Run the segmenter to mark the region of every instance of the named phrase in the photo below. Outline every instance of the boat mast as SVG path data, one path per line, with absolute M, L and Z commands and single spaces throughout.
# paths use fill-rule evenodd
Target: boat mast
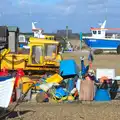
M 105 7 L 105 19 L 107 22 L 107 14 L 108 10 L 107 5 L 108 1 L 107 1 L 104 3 Z
M 106 6 L 105 17 L 106 22 L 107 20 L 107 8 Z

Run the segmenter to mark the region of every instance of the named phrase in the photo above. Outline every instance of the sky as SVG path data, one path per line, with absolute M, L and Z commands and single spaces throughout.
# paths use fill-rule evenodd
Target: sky
M 98 23 L 104 22 L 105 18 L 107 21 L 106 27 L 111 28 L 113 28 L 120 27 L 120 0 L 1 0 L 0 9 L 0 25 L 17 26 L 19 27 L 21 32 L 31 32 L 31 23 L 34 22 L 38 22 L 35 27 L 42 28 L 43 28 L 45 32 L 55 32 L 59 29 L 65 29 L 66 25 L 68 25 L 69 29 L 72 29 L 74 33 L 85 32 L 90 32 L 90 27 L 98 27 Z

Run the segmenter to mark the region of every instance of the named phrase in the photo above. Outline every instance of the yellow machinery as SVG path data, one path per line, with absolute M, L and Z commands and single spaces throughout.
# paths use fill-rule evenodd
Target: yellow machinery
M 32 72 L 51 71 L 58 72 L 59 68 L 59 63 L 62 59 L 61 55 L 59 53 L 59 43 L 58 41 L 42 39 L 32 37 L 28 40 L 30 41 L 29 45 L 29 49 L 27 51 L 26 49 L 24 50 L 19 51 L 19 53 L 10 53 L 10 50 L 6 50 L 6 49 L 2 52 L 0 56 L 1 64 L 1 69 L 5 68 L 9 70 L 9 71 L 13 71 L 18 69 L 19 68 L 23 68 L 23 70 L 27 72 L 32 71 Z
M 54 40 L 55 37 L 53 36 L 45 35 L 45 39 L 50 40 Z

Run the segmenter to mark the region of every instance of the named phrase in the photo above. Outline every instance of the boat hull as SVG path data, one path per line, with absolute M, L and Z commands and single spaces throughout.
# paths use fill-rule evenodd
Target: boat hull
M 84 41 L 86 45 L 92 49 L 105 49 L 109 50 L 107 49 L 111 50 L 109 49 L 113 50 L 111 49 L 116 50 L 118 46 L 119 44 L 120 46 L 120 39 L 115 40 L 117 39 L 102 39 L 88 38 L 83 38 Z

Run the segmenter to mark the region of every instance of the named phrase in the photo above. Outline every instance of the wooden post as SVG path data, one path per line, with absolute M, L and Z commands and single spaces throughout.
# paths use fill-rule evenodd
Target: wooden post
M 66 26 L 66 39 L 68 42 L 68 26 Z
M 82 32 L 80 32 L 80 50 L 82 50 Z

